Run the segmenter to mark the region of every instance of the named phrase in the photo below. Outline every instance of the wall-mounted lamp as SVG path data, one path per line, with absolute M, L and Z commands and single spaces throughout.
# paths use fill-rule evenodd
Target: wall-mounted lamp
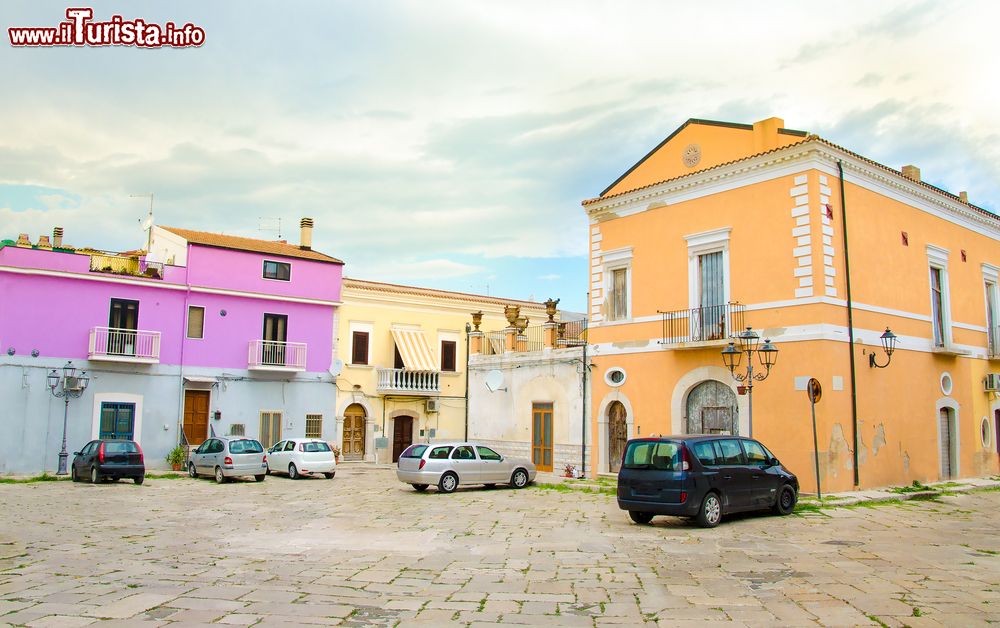
M 31 351 L 31 355 L 33 358 L 37 358 L 40 354 L 39 350 L 38 349 L 34 349 Z
M 9 356 L 13 356 L 17 353 L 16 352 L 15 348 L 11 346 L 7 349 L 7 353 Z
M 887 326 L 885 331 L 880 337 L 884 352 L 886 353 L 888 359 L 885 364 L 877 364 L 874 352 L 869 354 L 869 366 L 873 368 L 884 368 L 888 366 L 891 361 L 891 356 L 895 348 L 897 338 Z
M 215 410 L 214 413 L 214 420 L 219 421 L 217 420 L 221 420 L 222 416 L 222 414 L 221 410 Z

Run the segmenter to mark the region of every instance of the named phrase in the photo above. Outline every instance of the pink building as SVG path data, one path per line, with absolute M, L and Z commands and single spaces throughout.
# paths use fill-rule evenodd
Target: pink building
M 300 245 L 155 226 L 151 227 L 147 251 L 116 254 L 62 246 L 60 231 L 33 244 L 26 238 L 0 241 L 0 335 L 0 389 L 5 405 L 0 420 L 7 438 L 0 444 L 0 473 L 30 473 L 55 469 L 62 438 L 63 403 L 45 385 L 46 374 L 70 361 L 91 376 L 83 397 L 70 401 L 67 439 L 70 453 L 97 437 L 132 437 L 144 447 L 148 467 L 165 465 L 164 455 L 178 443 L 198 444 L 211 434 L 252 436 L 269 445 L 285 436 L 335 437 L 334 332 L 341 291 L 342 261 L 311 249 L 312 219 L 302 219 Z

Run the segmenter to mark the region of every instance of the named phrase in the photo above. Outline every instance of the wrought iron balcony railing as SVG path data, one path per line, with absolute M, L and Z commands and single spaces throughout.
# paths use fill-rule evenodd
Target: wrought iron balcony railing
M 723 305 L 705 306 L 691 309 L 662 312 L 662 337 L 661 344 L 675 344 L 724 340 L 734 335 L 744 328 L 745 305 L 733 302 Z

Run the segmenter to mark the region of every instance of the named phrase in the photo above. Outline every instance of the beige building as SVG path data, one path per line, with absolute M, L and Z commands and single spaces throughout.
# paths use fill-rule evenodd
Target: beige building
M 541 322 L 545 317 L 544 304 L 478 295 L 344 278 L 335 349 L 343 365 L 338 377 L 337 437 L 344 459 L 386 463 L 394 462 L 405 447 L 415 442 L 465 439 L 469 437 L 466 410 L 468 338 L 466 326 L 474 312 L 482 312 L 482 328 L 488 330 L 506 328 L 505 307 L 518 305 L 523 316 Z

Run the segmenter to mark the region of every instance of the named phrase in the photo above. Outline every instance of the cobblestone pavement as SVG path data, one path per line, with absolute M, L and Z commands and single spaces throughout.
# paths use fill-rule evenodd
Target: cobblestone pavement
M 119 625 L 396 625 L 501 624 L 583 626 L 655 624 L 666 625 L 977 625 L 1000 621 L 1000 541 L 998 537 L 1000 492 L 981 492 L 922 502 L 811 512 L 781 518 L 764 515 L 743 516 L 706 531 L 679 519 L 656 518 L 651 526 L 633 525 L 609 495 L 528 488 L 464 489 L 455 494 L 419 493 L 396 481 L 392 470 L 344 466 L 334 480 L 270 477 L 265 483 L 241 482 L 218 486 L 208 480 L 150 479 L 141 487 L 125 483 L 92 486 L 64 481 L 0 485 L 0 623 L 36 626 Z

